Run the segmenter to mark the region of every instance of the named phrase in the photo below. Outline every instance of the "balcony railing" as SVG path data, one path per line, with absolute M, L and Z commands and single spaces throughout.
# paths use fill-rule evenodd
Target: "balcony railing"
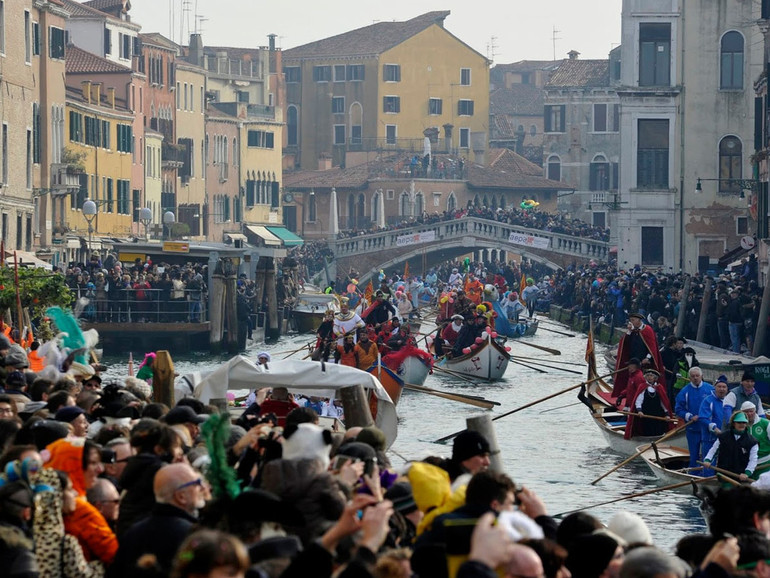
M 186 151 L 184 147 L 168 143 L 162 143 L 162 167 L 164 168 L 177 169 L 182 167 L 185 163 Z
M 263 63 L 260 61 L 245 61 L 223 57 L 207 56 L 204 56 L 204 68 L 210 73 L 227 76 L 238 76 L 257 79 L 262 79 L 264 76 Z
M 89 302 L 80 315 L 80 318 L 93 323 L 170 323 L 177 322 L 202 323 L 207 321 L 207 293 L 197 289 L 186 289 L 183 296 L 177 299 L 172 299 L 173 292 L 157 289 L 121 289 L 116 298 L 97 299 L 93 291 L 80 290 L 80 296 L 87 298 Z
M 377 137 L 356 137 L 347 139 L 346 148 L 351 151 L 376 151 L 383 150 L 411 152 L 422 154 L 424 150 L 424 138 L 399 138 Z M 440 153 L 444 154 L 448 153 L 446 142 L 444 139 L 439 139 L 431 143 L 431 152 L 435 154 Z

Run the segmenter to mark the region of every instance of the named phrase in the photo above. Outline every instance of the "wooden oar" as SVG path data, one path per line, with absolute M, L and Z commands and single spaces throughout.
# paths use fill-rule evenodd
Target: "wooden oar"
M 582 376 L 583 372 L 575 370 L 563 368 L 557 366 L 531 361 L 524 358 L 524 361 L 528 364 L 543 367 L 554 370 L 557 370 Z M 516 358 L 511 357 L 510 359 L 512 363 L 517 363 L 521 358 L 516 357 Z
M 513 414 L 525 409 L 541 403 L 545 401 L 587 385 L 626 370 L 628 368 L 624 368 L 580 383 L 558 391 L 545 397 L 529 403 L 510 411 L 492 418 L 492 422 Z M 455 437 L 465 430 L 462 430 L 438 439 L 433 443 L 443 443 Z
M 452 370 L 449 370 L 445 368 L 438 366 L 434 364 L 433 370 L 443 372 L 449 375 L 463 380 L 467 382 L 475 385 L 476 382 L 465 376 Z
M 514 360 L 509 357 L 509 361 L 512 363 L 531 369 L 536 371 L 540 373 L 549 373 L 546 370 L 523 363 L 519 361 Z
M 520 339 L 515 341 L 521 344 L 541 350 L 552 354 L 553 355 L 561 355 L 561 351 L 555 349 L 537 345 L 536 345 Z
M 404 388 L 408 390 L 422 393 L 466 404 L 485 409 L 492 409 L 496 405 L 492 402 L 464 397 L 452 394 L 437 391 L 412 384 L 405 383 Z
M 592 481 L 590 485 L 593 485 L 632 461 L 651 448 L 653 444 L 646 444 L 643 448 L 608 471 L 601 476 Z M 655 441 L 657 445 L 679 433 L 689 424 L 685 423 L 673 429 Z
M 550 332 L 558 334 L 569 337 L 575 337 L 575 334 L 568 333 L 560 331 L 559 331 L 545 327 L 540 327 L 538 324 L 538 328 L 541 330 Z
M 540 414 L 547 413 L 553 411 L 570 407 L 577 405 L 581 405 L 583 403 L 580 401 L 576 402 L 564 405 L 553 408 L 546 409 L 539 412 Z
M 552 358 L 546 359 L 544 360 L 540 358 L 533 358 L 522 356 L 511 356 L 524 361 L 528 363 L 541 362 L 555 363 Z M 559 360 L 558 363 L 561 365 L 567 365 L 581 367 L 585 368 L 588 366 L 584 363 L 568 362 Z
M 721 480 L 735 486 L 740 486 L 741 484 L 740 482 L 734 479 L 720 473 L 721 474 L 717 474 L 717 477 Z
M 649 419 L 667 422 L 674 423 L 678 423 L 679 420 L 673 418 L 649 415 L 640 413 L 629 412 L 618 410 L 617 413 L 628 416 L 632 416 L 638 418 L 645 419 Z
M 554 517 L 562 517 L 569 514 L 599 507 L 621 501 L 632 499 L 656 493 L 663 491 L 677 489 L 694 483 L 696 484 L 715 480 L 717 476 L 712 476 L 693 480 L 689 480 L 665 486 L 659 487 L 629 495 L 624 496 L 611 500 L 576 509 L 555 514 Z
M 285 356 L 284 355 L 283 359 L 286 359 L 299 352 L 309 347 L 309 344 L 306 344 L 295 350 L 290 352 Z
M 697 461 L 697 463 L 705 468 L 711 469 L 719 473 L 734 479 L 739 479 L 740 475 L 730 471 L 702 461 Z

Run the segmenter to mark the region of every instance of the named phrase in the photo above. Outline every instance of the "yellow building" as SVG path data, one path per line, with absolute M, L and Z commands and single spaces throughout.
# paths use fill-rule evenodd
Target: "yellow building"
M 162 152 L 163 134 L 146 127 L 145 132 L 144 181 L 145 206 L 151 209 L 153 217 L 151 222 L 154 224 L 159 224 L 163 223 L 162 196 Z
M 287 94 L 285 150 L 290 155 L 294 155 L 295 166 L 313 170 L 330 157 L 334 165 L 346 164 L 350 166 L 371 160 L 371 152 L 384 150 L 407 151 L 422 156 L 425 136 L 430 137 L 432 151 L 457 154 L 481 163 L 486 149 L 489 102 L 489 71 L 487 59 L 443 28 L 449 11 L 427 13 L 404 22 L 382 22 L 282 52 Z
M 283 217 L 280 213 L 282 204 L 280 196 L 282 187 L 282 163 L 281 140 L 282 127 L 279 110 L 277 119 L 260 115 L 250 107 L 253 112 L 241 126 L 240 131 L 241 154 L 240 177 L 245 189 L 243 223 L 248 224 L 273 224 L 280 225 L 283 221 Z
M 98 212 L 93 222 L 93 250 L 101 249 L 101 237 L 126 237 L 132 234 L 132 221 L 133 203 L 131 185 L 132 168 L 133 114 L 127 107 L 125 101 L 116 98 L 114 89 L 102 95 L 101 84 L 84 81 L 79 88 L 67 87 L 66 101 L 65 128 L 67 157 L 71 160 L 70 169 L 79 173 L 80 187 L 78 192 L 62 199 L 54 212 L 55 229 L 67 234 L 70 239 L 87 238 L 88 224 L 82 212 L 82 206 L 88 198 L 97 204 Z

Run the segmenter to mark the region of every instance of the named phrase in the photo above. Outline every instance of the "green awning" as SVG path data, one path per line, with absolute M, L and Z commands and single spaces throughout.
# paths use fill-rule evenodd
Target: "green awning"
M 284 227 L 273 227 L 267 226 L 267 230 L 282 240 L 285 247 L 294 247 L 304 244 L 304 240 L 300 237 Z

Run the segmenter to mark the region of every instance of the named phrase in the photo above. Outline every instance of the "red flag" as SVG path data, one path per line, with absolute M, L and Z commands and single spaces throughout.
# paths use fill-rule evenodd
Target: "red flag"
M 404 277 L 405 279 L 409 277 L 409 265 L 408 261 L 407 261 L 404 267 Z
M 520 282 L 519 295 L 519 299 L 523 305 L 527 305 L 525 300 L 523 297 L 523 292 L 527 285 L 526 284 L 526 278 L 524 274 L 522 273 L 521 281 Z

